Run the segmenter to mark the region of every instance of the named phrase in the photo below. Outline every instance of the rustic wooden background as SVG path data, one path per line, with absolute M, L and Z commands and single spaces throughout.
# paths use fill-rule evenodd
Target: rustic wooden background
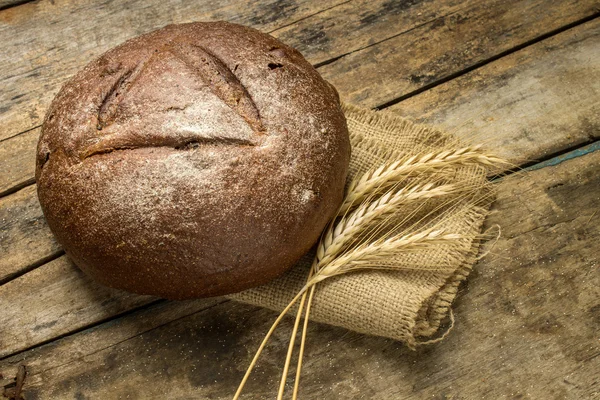
M 0 398 L 14 396 L 18 366 L 25 364 L 24 399 L 230 399 L 275 313 L 222 299 L 171 302 L 119 292 L 94 284 L 73 266 L 51 236 L 37 202 L 33 175 L 35 148 L 43 115 L 62 83 L 95 56 L 127 39 L 171 23 L 201 20 L 226 20 L 253 26 L 298 48 L 350 103 L 394 113 L 453 132 L 467 140 L 482 139 L 492 150 L 528 170 L 498 180 L 499 195 L 487 224 L 501 224 L 504 233 L 489 255 L 478 263 L 455 303 L 456 327 L 445 341 L 413 351 L 391 340 L 363 335 L 315 323 L 310 327 L 301 394 L 306 399 L 600 399 L 600 145 L 600 3 L 592 0 L 274 0 L 262 1 L 240 0 L 49 0 L 29 1 L 0 0 Z M 245 399 L 274 398 L 291 325 L 289 320 L 276 335 L 247 386 Z

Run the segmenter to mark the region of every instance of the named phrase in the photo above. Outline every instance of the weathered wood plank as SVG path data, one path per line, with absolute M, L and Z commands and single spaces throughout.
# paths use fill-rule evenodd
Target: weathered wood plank
M 76 335 L 66 336 L 61 343 L 69 342 L 71 344 L 68 348 L 64 346 L 58 347 L 51 343 L 40 348 L 36 348 L 6 361 L 8 366 L 21 362 L 21 357 L 26 355 L 29 369 L 39 367 L 43 368 L 44 361 L 43 356 L 47 356 L 52 349 L 57 350 L 50 355 L 54 361 L 53 367 L 105 349 L 173 321 L 209 308 L 227 301 L 219 298 L 176 302 L 160 302 L 133 312 L 126 317 L 108 321 L 99 326 L 85 330 Z M 8 374 L 4 379 L 10 381 Z M 0 384 L 0 399 L 2 393 Z
M 471 141 L 483 141 L 498 154 L 517 164 L 543 157 L 580 144 L 600 138 L 600 20 L 596 19 L 519 51 L 404 101 L 387 109 L 403 116 L 438 127 Z
M 395 1 L 352 0 L 341 4 L 337 7 L 325 10 L 312 16 L 306 20 L 274 30 L 271 34 L 301 51 L 311 62 L 317 66 L 349 53 L 356 51 L 424 24 L 429 24 L 440 18 L 471 7 L 474 2 L 467 0 L 458 0 L 428 1 L 421 0 Z
M 600 53 L 591 51 L 598 41 L 600 21 L 592 21 L 527 48 L 470 73 L 459 79 L 456 85 L 450 82 L 432 90 L 431 96 L 426 92 L 389 109 L 429 123 L 436 123 L 468 140 L 486 142 L 490 148 L 516 164 L 521 160 L 538 158 L 550 152 L 581 143 L 591 137 L 598 137 L 600 86 Z M 5 215 L 11 229 L 0 227 L 0 245 L 8 255 L 0 260 L 0 281 L 28 267 L 33 262 L 53 254 L 59 249 L 46 225 L 32 189 L 0 199 L 0 215 Z M 30 154 L 20 153 L 13 160 L 20 165 L 28 165 L 29 171 L 23 179 L 33 178 L 34 146 L 30 146 Z M 0 149 L 8 142 L 19 140 L 29 143 L 35 140 L 36 130 L 0 143 Z M 495 113 L 478 115 L 491 105 Z M 343 83 L 337 88 L 344 96 L 345 88 Z M 474 117 L 473 124 L 460 125 Z M 530 140 L 533 131 L 536 142 Z M 37 221 L 33 227 L 30 221 Z
M 35 166 L 35 160 L 37 143 L 40 133 L 40 128 L 36 128 L 0 142 L 0 168 L 2 172 L 0 175 L 0 198 L 13 192 L 18 189 L 34 182 Z
M 0 70 L 10 74 L 0 78 L 5 88 L 0 96 L 0 123 L 4 127 L 0 139 L 9 137 L 40 124 L 48 104 L 62 83 L 93 57 L 128 38 L 171 22 L 182 22 L 197 19 L 226 19 L 250 25 L 268 31 L 300 19 L 296 25 L 272 33 L 286 39 L 289 44 L 303 49 L 310 61 L 347 55 L 333 66 L 325 66 L 335 85 L 343 81 L 340 72 L 345 70 L 353 81 L 348 95 L 352 102 L 374 106 L 402 95 L 539 36 L 597 12 L 594 0 L 564 0 L 560 2 L 548 0 L 514 0 L 510 2 L 497 0 L 457 2 L 453 0 L 440 7 L 439 3 L 423 2 L 397 3 L 381 0 L 376 1 L 319 3 L 307 2 L 304 8 L 288 2 L 252 6 L 253 2 L 224 5 L 216 9 L 211 2 L 200 9 L 194 6 L 176 7 L 159 1 L 136 6 L 136 13 L 127 12 L 134 0 L 121 0 L 120 4 L 103 5 L 76 2 L 67 6 L 51 6 L 47 2 L 34 4 L 6 10 L 11 16 L 0 14 L 11 30 L 0 28 L 0 39 L 19 51 L 22 58 L 6 57 L 0 60 Z M 377 81 L 384 84 L 381 89 L 369 91 L 368 87 Z M 360 64 L 362 72 L 353 71 Z M 332 8 L 319 14 L 315 11 Z M 331 5 L 346 3 L 338 8 Z M 86 24 L 72 22 L 86 20 Z M 246 10 L 241 16 L 238 10 Z
M 600 155 L 599 151 L 529 173 L 506 177 L 499 185 L 499 195 L 487 224 L 501 223 L 504 234 L 494 246 L 485 245 L 493 253 L 480 261 L 460 295 L 455 308 L 456 327 L 445 341 L 413 352 L 390 340 L 362 335 L 319 324 L 311 324 L 302 384 L 302 398 L 367 398 L 371 399 L 476 398 L 549 398 L 572 399 L 595 398 L 600 392 L 600 346 L 597 335 L 600 325 L 600 274 L 598 269 L 600 228 L 596 211 L 600 192 Z M 20 362 L 28 365 L 30 373 L 25 385 L 25 398 L 161 398 L 230 398 L 262 336 L 274 318 L 271 312 L 229 302 L 204 311 L 192 314 L 155 328 L 147 325 L 147 314 L 122 319 L 124 334 L 117 323 L 104 324 L 0 362 L 0 372 L 6 377 L 13 377 Z M 247 387 L 246 398 L 273 398 L 286 348 L 288 330 L 278 330 Z M 131 332 L 137 322 L 145 328 Z M 167 303 L 165 307 L 176 307 L 176 303 Z M 289 330 L 289 319 L 284 325 Z
M 21 187 L 34 182 L 35 160 L 35 151 L 39 134 L 39 128 L 34 130 L 0 142 L 0 164 L 2 172 L 0 176 L 0 197 L 1 197 Z
M 476 1 L 473 5 L 427 24 L 415 28 L 372 46 L 351 53 L 334 63 L 325 66 L 320 70 L 335 86 L 346 85 L 346 101 L 370 107 L 377 107 L 434 83 L 445 79 L 460 71 L 467 69 L 566 25 L 598 13 L 597 2 L 565 1 Z
M 12 195 L 0 199 L 0 247 L 2 256 L 0 258 L 0 282 L 3 282 L 35 265 L 39 265 L 41 260 L 47 259 L 57 255 L 61 252 L 61 248 L 56 242 L 48 227 L 37 199 L 36 188 L 34 184 Z
M 67 257 L 63 256 L 0 287 L 0 308 L 2 312 L 0 328 L 0 358 L 53 338 L 86 326 L 91 322 L 97 322 L 156 300 L 149 296 L 139 296 L 101 286 L 95 283 L 74 265 Z

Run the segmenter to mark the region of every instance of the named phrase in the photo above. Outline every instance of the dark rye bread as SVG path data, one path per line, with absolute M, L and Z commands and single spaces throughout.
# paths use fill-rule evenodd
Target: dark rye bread
M 107 285 L 138 293 L 177 299 L 223 295 L 266 283 L 293 265 L 315 242 L 341 202 L 351 149 L 345 120 L 336 90 L 323 79 L 298 51 L 261 32 L 228 22 L 175 24 L 131 40 L 111 50 L 87 66 L 63 87 L 46 114 L 38 147 L 36 176 L 40 203 L 52 231 L 73 261 L 93 278 Z

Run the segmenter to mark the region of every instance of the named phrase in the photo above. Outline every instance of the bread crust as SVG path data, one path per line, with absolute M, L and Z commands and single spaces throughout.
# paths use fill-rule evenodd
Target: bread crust
M 128 41 L 99 57 L 66 83 L 52 103 L 44 121 L 37 151 L 36 176 L 39 200 L 50 227 L 65 251 L 81 269 L 103 284 L 141 294 L 149 294 L 171 299 L 215 296 L 235 292 L 266 283 L 293 265 L 315 242 L 341 202 L 350 156 L 348 132 L 337 93 L 296 50 L 257 30 L 225 22 L 175 24 Z

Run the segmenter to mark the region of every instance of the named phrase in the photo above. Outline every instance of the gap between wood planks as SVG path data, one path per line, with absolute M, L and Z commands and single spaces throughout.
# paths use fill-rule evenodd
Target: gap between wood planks
M 0 139 L 0 143 L 7 141 L 14 138 L 18 136 L 34 130 L 42 127 L 41 123 L 30 128 L 20 132 L 8 137 Z
M 600 11 L 596 13 L 546 33 L 512 48 L 499 53 L 485 60 L 476 63 L 471 66 L 442 78 L 413 91 L 375 107 L 376 110 L 382 110 L 435 87 L 450 81 L 493 62 L 499 59 L 547 39 L 597 18 L 600 16 Z
M 7 355 L 0 357 L 0 362 L 7 359 L 43 346 L 58 340 L 66 338 L 103 324 L 122 318 L 168 303 L 170 300 L 162 299 L 158 299 L 142 305 L 94 322 L 56 336 L 50 339 L 42 341 L 36 344 Z M 148 330 L 144 331 L 113 344 L 105 348 L 113 346 L 142 334 L 161 327 L 165 325 L 186 317 L 193 314 L 203 312 L 222 304 L 233 300 L 217 298 L 215 303 L 196 311 L 191 314 L 187 314 L 180 317 L 160 324 Z M 94 353 L 102 350 L 104 349 L 97 349 Z
M 530 163 L 524 164 L 520 167 L 522 170 L 531 171 L 551 166 L 557 165 L 568 160 L 583 156 L 591 153 L 600 150 L 600 140 L 590 141 L 581 145 L 555 153 L 552 157 Z M 515 171 L 511 171 L 512 174 Z
M 600 150 L 600 140 L 591 140 L 566 148 L 534 161 L 524 163 L 518 166 L 517 168 L 503 172 L 502 174 L 493 176 L 488 179 L 491 181 L 497 181 L 513 174 L 536 170 L 550 166 L 555 166 L 565 161 L 586 155 L 598 150 Z
M 0 286 L 17 278 L 33 270 L 66 254 L 65 253 L 64 250 L 59 250 L 30 264 L 28 265 L 22 270 L 16 273 L 7 275 L 7 276 L 0 280 Z
M 158 299 L 148 303 L 111 316 L 107 318 L 101 319 L 95 322 L 64 333 L 50 339 L 42 341 L 33 345 L 13 353 L 0 357 L 0 361 L 2 361 L 13 356 L 38 348 L 54 341 L 62 339 L 76 334 L 99 325 L 133 314 L 138 312 L 167 302 L 169 300 L 163 299 Z
M 341 3 L 337 4 L 321 10 L 314 13 L 298 19 L 294 21 L 271 30 L 265 33 L 272 34 L 278 31 L 289 27 L 307 19 L 326 12 L 354 1 L 355 0 L 348 0 Z
M 0 198 L 7 196 L 36 183 L 35 179 L 36 178 L 32 177 L 19 183 L 1 192 L 0 193 Z M 1 285 L 1 280 L 0 283 Z
M 462 9 L 437 17 L 433 19 L 416 25 L 406 30 L 399 32 L 398 33 L 380 40 L 374 42 L 367 45 L 342 54 L 323 61 L 314 64 L 314 68 L 318 69 L 319 68 L 333 63 L 343 58 L 358 52 L 375 46 L 393 39 L 410 32 L 416 30 L 425 26 L 447 18 L 460 12 Z M 380 109 L 379 106 L 373 108 L 376 109 Z
M 31 2 L 35 1 L 37 0 L 0 0 L 0 11 L 1 11 L 21 5 Z

